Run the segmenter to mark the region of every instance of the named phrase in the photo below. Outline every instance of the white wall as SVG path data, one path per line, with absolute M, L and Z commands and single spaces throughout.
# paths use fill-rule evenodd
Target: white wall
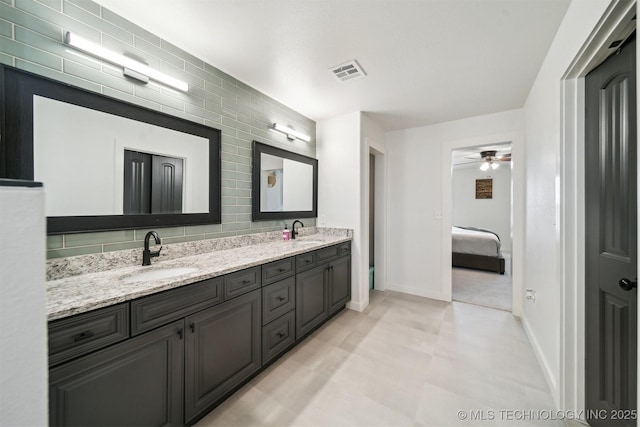
M 316 126 L 316 156 L 318 160 L 318 225 L 322 226 L 353 229 L 354 233 L 352 244 L 352 299 L 348 307 L 361 311 L 368 303 L 368 292 L 365 296 L 360 291 L 362 283 L 366 283 L 368 279 L 362 267 L 363 261 L 368 258 L 368 246 L 363 246 L 362 238 L 368 234 L 366 228 L 363 228 L 361 202 L 361 177 L 362 159 L 360 137 L 361 133 L 360 128 L 361 112 L 355 112 L 318 122 Z
M 453 166 L 452 178 L 453 225 L 468 226 L 488 229 L 498 234 L 501 242 L 501 252 L 506 253 L 511 253 L 511 164 L 503 162 L 496 170 L 480 171 L 478 163 L 474 164 Z M 493 179 L 493 193 L 491 199 L 475 199 L 475 193 L 476 179 L 488 179 Z
M 44 209 L 44 193 L 42 188 L 0 187 L 0 402 L 0 426 L 48 426 L 48 376 L 45 268 L 46 228 Z
M 443 231 L 443 171 L 452 166 L 442 164 L 443 146 L 455 140 L 472 139 L 487 137 L 490 142 L 492 135 L 521 133 L 523 129 L 522 110 L 512 110 L 504 112 L 434 125 L 390 132 L 386 133 L 386 146 L 388 161 L 388 197 L 387 286 L 391 289 L 447 301 L 451 298 L 443 287 L 443 243 L 442 239 Z
M 562 127 L 561 104 L 561 79 L 587 39 L 610 2 L 606 0 L 572 1 L 530 92 L 524 108 L 526 127 L 525 139 L 526 151 L 526 209 L 527 213 L 525 247 L 526 260 L 524 279 L 526 288 L 536 289 L 536 301 L 524 303 L 523 324 L 546 376 L 556 403 L 560 404 L 560 326 L 562 322 L 562 283 L 561 276 L 562 256 L 560 250 L 560 216 L 562 208 L 560 194 L 560 157 L 563 153 L 561 149 L 560 136 Z
M 318 190 L 318 225 L 330 227 L 350 228 L 354 230 L 352 245 L 352 298 L 348 308 L 361 312 L 369 303 L 368 271 L 369 261 L 369 152 L 376 154 L 376 164 L 378 180 L 382 183 L 376 191 L 376 203 L 382 213 L 377 220 L 376 229 L 376 244 L 378 249 L 376 257 L 376 268 L 381 280 L 385 278 L 386 234 L 385 228 L 386 218 L 384 211 L 386 186 L 384 185 L 386 169 L 384 131 L 365 113 L 355 112 L 325 120 L 317 123 L 317 151 L 319 183 Z

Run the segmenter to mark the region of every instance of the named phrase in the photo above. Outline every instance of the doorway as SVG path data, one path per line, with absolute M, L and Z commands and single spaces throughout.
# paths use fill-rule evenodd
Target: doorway
M 512 311 L 511 248 L 511 143 L 504 143 L 461 148 L 452 151 L 452 210 L 453 226 L 451 231 L 452 245 L 452 300 L 508 311 Z

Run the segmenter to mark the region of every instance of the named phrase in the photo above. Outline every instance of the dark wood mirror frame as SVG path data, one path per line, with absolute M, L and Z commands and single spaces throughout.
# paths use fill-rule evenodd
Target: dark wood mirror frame
M 253 158 L 252 181 L 252 221 L 286 219 L 309 218 L 313 218 L 317 217 L 318 181 L 318 163 L 317 159 L 312 158 L 264 144 L 257 141 L 253 141 Z M 290 211 L 264 212 L 260 210 L 261 158 L 261 153 L 268 154 L 308 164 L 313 167 L 313 179 L 312 210 L 308 211 Z
M 29 180 L 34 180 L 33 125 L 33 96 L 38 95 L 138 121 L 209 139 L 209 213 L 78 216 L 47 217 L 47 234 L 54 234 L 173 226 L 207 224 L 219 224 L 221 220 L 220 194 L 221 182 L 221 164 L 220 159 L 221 131 L 210 127 L 112 98 L 40 76 L 0 64 L 0 106 L 0 178 L 7 178 Z

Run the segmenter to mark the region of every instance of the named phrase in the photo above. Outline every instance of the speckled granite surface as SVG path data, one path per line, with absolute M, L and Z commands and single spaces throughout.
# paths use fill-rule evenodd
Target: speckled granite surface
M 60 278 L 47 281 L 47 311 L 49 320 L 54 320 L 122 302 L 262 264 L 351 240 L 353 231 L 344 229 L 325 229 L 312 227 L 315 235 L 308 230 L 295 240 L 285 241 L 280 240 L 281 233 L 269 233 L 170 245 L 162 249 L 162 253 L 169 253 L 164 257 L 154 258 L 151 266 L 141 267 L 141 250 L 130 250 L 56 260 L 55 272 L 47 275 Z M 140 273 L 169 268 L 192 268 L 196 271 L 174 277 L 137 282 L 132 276 Z M 69 275 L 70 270 L 77 274 Z

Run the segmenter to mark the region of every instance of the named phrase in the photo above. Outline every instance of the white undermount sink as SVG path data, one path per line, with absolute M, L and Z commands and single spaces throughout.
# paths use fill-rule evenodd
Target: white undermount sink
M 157 280 L 170 278 L 193 273 L 197 271 L 199 268 L 191 267 L 174 267 L 172 268 L 159 268 L 151 270 L 133 274 L 128 276 L 123 279 L 126 282 L 141 282 L 153 280 Z

